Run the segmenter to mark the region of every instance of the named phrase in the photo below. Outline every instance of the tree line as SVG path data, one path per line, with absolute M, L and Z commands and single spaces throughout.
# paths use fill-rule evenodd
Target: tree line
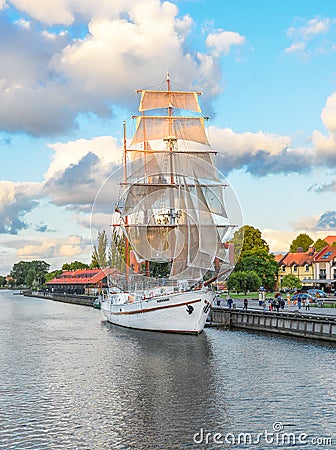
M 269 245 L 262 237 L 261 231 L 249 225 L 245 225 L 235 233 L 233 240 L 235 252 L 235 267 L 227 281 L 228 290 L 240 292 L 255 291 L 261 286 L 269 290 L 275 289 L 278 271 L 278 265 L 273 254 L 270 253 Z M 13 265 L 8 278 L 0 275 L 0 286 L 26 286 L 31 288 L 39 286 L 49 281 L 66 270 L 73 270 L 89 268 L 96 268 L 110 266 L 123 271 L 125 264 L 125 241 L 123 235 L 119 229 L 114 229 L 109 243 L 105 230 L 98 232 L 97 242 L 93 247 L 90 265 L 79 261 L 64 263 L 60 269 L 49 272 L 50 264 L 42 260 L 21 261 Z M 320 239 L 314 242 L 307 234 L 300 234 L 292 241 L 289 250 L 295 253 L 299 247 L 304 251 L 308 250 L 309 246 L 313 246 L 317 252 L 321 250 L 328 244 Z M 166 276 L 169 272 L 169 264 L 150 263 L 150 272 L 151 276 Z M 286 275 L 282 281 L 290 287 L 297 287 L 298 279 L 294 276 Z
M 260 230 L 250 226 L 246 225 L 236 232 L 232 241 L 238 251 L 241 251 L 233 271 L 227 281 L 228 290 L 239 292 L 255 291 L 261 286 L 268 290 L 274 290 L 276 287 L 278 271 L 278 265 L 274 255 L 270 253 L 268 243 L 262 238 Z M 310 236 L 305 233 L 301 233 L 291 243 L 289 249 L 290 253 L 295 253 L 299 250 L 306 252 L 311 246 L 317 251 L 321 251 L 327 244 L 324 240 L 320 239 L 314 241 Z M 301 281 L 294 275 L 289 274 L 282 277 L 282 287 L 290 289 L 303 287 Z

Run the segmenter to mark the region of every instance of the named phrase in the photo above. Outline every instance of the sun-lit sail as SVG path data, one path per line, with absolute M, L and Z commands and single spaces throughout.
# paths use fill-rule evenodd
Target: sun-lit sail
M 204 128 L 204 118 L 200 117 L 192 117 L 170 116 L 165 117 L 159 116 L 137 116 L 136 132 L 132 141 L 132 145 L 152 140 L 177 139 L 196 142 L 202 144 L 209 145 L 209 143 Z
M 223 193 L 226 186 L 214 165 L 214 152 L 210 149 L 204 126 L 204 119 L 198 100 L 198 92 L 167 91 L 138 91 L 141 95 L 139 110 L 140 115 L 136 116 L 136 130 L 129 148 L 129 156 L 125 172 L 126 176 L 123 185 L 123 191 L 116 209 L 120 214 L 123 231 L 138 261 L 171 262 L 170 278 L 201 279 L 207 271 L 215 271 L 215 259 L 225 260 L 227 254 L 222 250 L 226 234 L 230 228 Z M 156 110 L 154 114 L 146 115 L 148 110 Z M 166 111 L 163 116 L 162 109 Z
M 158 109 L 171 107 L 175 109 L 179 109 L 192 111 L 202 113 L 198 100 L 198 96 L 200 93 L 193 92 L 173 91 L 162 91 L 144 90 L 137 92 L 141 92 L 141 98 L 140 102 L 139 111 L 145 111 L 153 109 Z

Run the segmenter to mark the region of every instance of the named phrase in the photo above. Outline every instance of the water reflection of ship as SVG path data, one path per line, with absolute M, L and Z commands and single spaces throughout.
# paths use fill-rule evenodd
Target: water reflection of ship
M 135 330 L 127 330 L 108 325 L 114 336 L 124 341 L 126 334 L 128 343 L 132 342 L 136 350 L 133 354 L 132 363 L 125 375 L 123 397 L 127 391 L 127 401 L 130 407 L 124 406 L 124 410 L 128 411 L 126 420 L 129 424 L 124 434 L 128 442 L 138 442 L 141 448 L 152 449 L 156 448 L 173 449 L 181 449 L 181 443 L 192 443 L 193 434 L 207 423 L 213 423 L 213 405 L 211 400 L 215 395 L 214 370 L 212 366 L 212 350 L 206 333 L 200 334 L 196 340 L 193 336 L 184 336 L 172 334 L 165 334 L 147 333 Z M 125 397 L 119 401 L 126 402 Z

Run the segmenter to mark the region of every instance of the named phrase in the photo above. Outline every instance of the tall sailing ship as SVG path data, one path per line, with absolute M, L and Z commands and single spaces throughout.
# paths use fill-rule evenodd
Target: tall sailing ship
M 230 222 L 224 201 L 226 184 L 214 164 L 216 152 L 210 147 L 205 130 L 205 120 L 199 102 L 200 92 L 172 90 L 168 73 L 164 90 L 139 90 L 140 100 L 134 135 L 130 145 L 126 139 L 126 127 L 124 123 L 124 171 L 120 194 L 115 210 L 118 215 L 118 222 L 112 225 L 122 232 L 124 237 L 125 277 L 116 289 L 116 280 L 110 280 L 110 289 L 102 301 L 101 309 L 108 322 L 126 327 L 146 330 L 197 334 L 202 332 L 215 296 L 212 284 L 218 278 L 229 274 L 233 267 L 229 247 L 225 244 L 232 235 L 233 226 Z M 168 278 L 150 278 L 151 267 L 168 267 Z M 130 255 L 135 258 L 137 267 L 143 267 L 144 275 L 136 274 L 130 264 Z

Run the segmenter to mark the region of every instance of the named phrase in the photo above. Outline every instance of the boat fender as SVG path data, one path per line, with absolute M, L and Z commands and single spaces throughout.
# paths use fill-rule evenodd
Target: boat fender
M 194 310 L 193 306 L 189 305 L 186 305 L 187 309 L 187 311 L 189 315 L 192 314 L 192 313 Z

